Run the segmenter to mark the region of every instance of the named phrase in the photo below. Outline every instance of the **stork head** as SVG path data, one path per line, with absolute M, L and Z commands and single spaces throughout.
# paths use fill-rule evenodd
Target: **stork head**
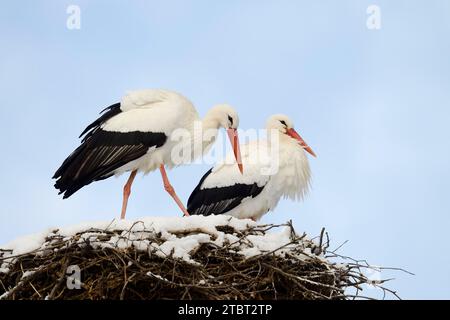
M 237 113 L 234 108 L 226 104 L 221 104 L 213 107 L 208 113 L 206 117 L 208 120 L 213 122 L 217 128 L 221 127 L 225 129 L 229 138 L 240 172 L 243 173 L 243 168 L 238 136 L 237 129 L 239 126 L 239 118 Z
M 316 155 L 313 151 L 308 145 L 294 129 L 294 125 L 292 121 L 288 116 L 281 114 L 276 114 L 269 117 L 266 127 L 268 131 L 272 130 L 276 130 L 279 132 L 282 139 L 285 138 L 298 144 L 306 151 L 312 155 L 312 156 L 316 157 Z
M 210 109 L 207 115 L 208 118 L 216 122 L 217 127 L 222 127 L 226 129 L 237 129 L 239 126 L 239 118 L 236 110 L 227 104 L 219 104 Z

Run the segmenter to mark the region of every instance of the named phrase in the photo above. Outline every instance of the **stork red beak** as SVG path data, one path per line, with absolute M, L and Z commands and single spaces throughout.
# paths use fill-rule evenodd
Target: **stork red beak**
M 238 165 L 239 170 L 243 175 L 243 167 L 241 155 L 239 142 L 237 130 L 235 129 L 227 129 L 227 133 L 230 140 L 235 158 Z
M 296 131 L 292 128 L 288 129 L 287 128 L 286 134 L 295 139 L 299 141 L 300 145 L 309 153 L 313 156 L 316 157 L 316 155 L 313 151 L 306 143 Z

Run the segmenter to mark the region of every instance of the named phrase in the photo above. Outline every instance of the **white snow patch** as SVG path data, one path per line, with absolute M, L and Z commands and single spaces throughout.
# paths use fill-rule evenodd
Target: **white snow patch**
M 147 271 L 147 275 L 161 280 L 163 281 L 170 282 L 169 280 L 159 275 L 153 273 L 149 271 L 148 273 Z
M 160 246 L 154 248 L 160 249 L 155 252 L 159 257 L 165 257 L 173 254 L 173 257 L 182 259 L 191 263 L 196 263 L 190 257 L 189 253 L 199 246 L 200 244 L 210 242 L 210 236 L 206 234 L 194 234 L 196 235 L 191 235 L 180 238 L 176 238 L 165 242 Z
M 2 263 L 2 267 L 0 267 L 0 273 L 4 273 L 5 274 L 9 272 L 10 271 L 8 267 L 6 267 L 7 264 L 3 264 L 6 266 L 4 268 Z
M 25 271 L 22 276 L 21 278 L 23 279 L 28 277 L 34 274 L 36 272 L 32 270 L 27 270 L 29 271 Z
M 9 250 L 13 250 L 14 255 L 19 255 L 31 252 L 40 248 L 45 241 L 45 238 L 50 234 L 53 229 L 49 229 L 42 232 L 35 234 L 25 236 L 12 241 L 5 245 L 0 247 L 2 249 Z

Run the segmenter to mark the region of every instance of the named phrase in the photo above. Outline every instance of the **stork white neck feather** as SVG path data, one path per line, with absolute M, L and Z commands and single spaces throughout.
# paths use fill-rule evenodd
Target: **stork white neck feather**
M 213 107 L 209 110 L 201 122 L 201 130 L 195 130 L 200 128 L 193 128 L 193 138 L 195 158 L 202 154 L 206 154 L 209 150 L 216 140 L 220 128 L 229 129 L 237 129 L 239 125 L 239 118 L 236 111 L 230 106 L 226 104 L 221 104 Z

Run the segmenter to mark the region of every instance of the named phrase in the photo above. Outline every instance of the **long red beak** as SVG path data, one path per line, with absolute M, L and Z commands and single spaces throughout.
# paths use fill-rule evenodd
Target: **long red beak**
M 239 142 L 237 130 L 235 129 L 227 129 L 227 133 L 230 140 L 235 158 L 238 165 L 239 170 L 243 175 L 243 167 L 241 155 Z
M 308 145 L 301 137 L 293 128 L 291 128 L 286 131 L 286 134 L 295 139 L 299 141 L 300 145 L 309 153 L 313 156 L 316 157 L 316 155 L 313 151 Z

